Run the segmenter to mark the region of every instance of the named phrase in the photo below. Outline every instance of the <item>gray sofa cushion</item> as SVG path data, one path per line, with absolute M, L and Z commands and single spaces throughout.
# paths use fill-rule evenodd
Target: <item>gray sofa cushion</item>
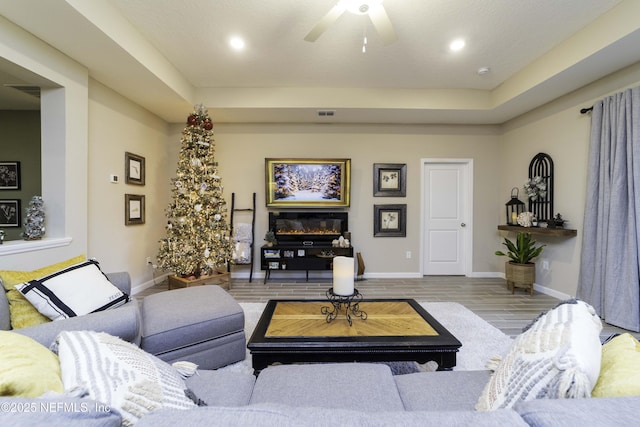
M 584 427 L 588 426 L 613 427 L 637 425 L 640 414 L 640 396 L 632 397 L 600 398 L 565 399 L 541 399 L 517 403 L 513 409 L 532 427 L 542 426 L 551 427 Z
M 190 377 L 185 380 L 188 388 L 195 393 L 196 396 L 210 406 L 243 406 L 249 403 L 255 381 L 255 375 L 236 372 L 230 372 L 206 370 L 198 370 L 196 374 Z
M 143 327 L 142 331 L 141 346 L 144 350 L 158 356 L 200 343 L 226 336 L 244 330 L 244 313 L 238 302 L 219 286 L 211 285 L 204 285 L 196 287 L 178 289 L 150 295 L 143 299 L 142 308 Z
M 403 411 L 404 407 L 397 390 L 390 368 L 383 364 L 353 363 L 343 363 L 339 364 L 316 364 L 271 366 L 261 371 L 254 388 L 250 404 L 273 403 L 300 407 L 313 407 L 340 408 L 374 412 L 381 411 Z
M 169 363 L 173 363 L 179 361 L 189 361 L 198 365 L 199 368 L 205 370 L 213 370 L 245 359 L 246 355 L 246 338 L 244 332 L 240 331 L 221 337 L 211 340 L 198 343 L 188 347 L 184 347 L 170 352 L 158 354 L 157 357 Z
M 480 370 L 478 371 L 442 371 L 401 375 L 394 377 L 401 398 L 404 404 L 405 409 L 409 411 L 439 411 L 462 410 L 474 410 L 479 397 L 490 378 L 492 372 L 488 370 Z
M 173 427 L 178 425 L 191 426 L 259 426 L 290 427 L 346 425 L 352 425 L 360 427 L 380 427 L 417 426 L 490 427 L 503 426 L 516 427 L 528 425 L 512 410 L 500 410 L 489 412 L 459 411 L 437 412 L 366 412 L 340 409 L 318 408 L 300 408 L 282 405 L 263 404 L 237 408 L 203 407 L 187 411 L 163 410 L 154 412 L 142 418 L 135 426 L 142 427 Z

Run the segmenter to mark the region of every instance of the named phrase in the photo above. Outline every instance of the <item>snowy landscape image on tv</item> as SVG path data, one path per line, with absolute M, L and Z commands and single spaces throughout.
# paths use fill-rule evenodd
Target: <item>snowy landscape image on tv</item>
M 266 202 L 267 206 L 300 207 L 320 207 L 349 206 L 350 178 L 350 159 L 265 159 L 267 192 Z

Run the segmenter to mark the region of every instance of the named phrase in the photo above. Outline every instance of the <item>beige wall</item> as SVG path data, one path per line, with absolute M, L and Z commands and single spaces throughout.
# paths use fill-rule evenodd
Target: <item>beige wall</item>
M 420 240 L 421 158 L 472 158 L 474 162 L 474 212 L 475 216 L 473 262 L 473 272 L 480 274 L 496 272 L 497 264 L 493 252 L 486 249 L 486 241 L 497 242 L 495 228 L 498 220 L 495 207 L 501 200 L 495 189 L 499 186 L 498 135 L 495 126 L 426 126 L 334 125 L 227 125 L 214 125 L 216 144 L 216 158 L 223 181 L 225 196 L 229 202 L 234 191 L 238 207 L 249 207 L 253 191 L 257 194 L 256 231 L 256 246 L 262 245 L 267 226 L 268 211 L 265 207 L 264 159 L 268 157 L 297 158 L 352 158 L 351 199 L 349 222 L 354 248 L 363 254 L 368 276 L 403 277 L 420 277 Z M 373 163 L 407 163 L 407 198 L 373 197 Z M 407 203 L 407 238 L 373 238 L 373 204 Z M 172 139 L 178 144 L 184 124 L 172 126 Z M 170 166 L 177 162 L 177 150 L 171 154 Z M 238 216 L 235 222 L 248 222 L 251 218 Z M 409 260 L 404 256 L 410 250 L 414 256 Z M 242 273 L 243 267 L 237 267 L 235 271 Z M 259 271 L 259 261 L 253 269 Z M 175 174 L 175 165 L 170 173 Z M 286 272 L 290 276 L 296 273 Z
M 159 240 L 164 236 L 164 209 L 169 201 L 168 154 L 168 125 L 157 117 L 94 80 L 90 80 L 89 93 L 89 198 L 88 255 L 99 260 L 104 271 L 129 271 L 134 286 L 153 284 L 153 269 L 146 264 L 146 256 L 155 261 Z M 127 193 L 145 195 L 146 212 L 145 224 L 124 226 L 124 197 Z M 131 152 L 145 158 L 145 186 L 125 184 L 125 152 Z M 109 178 L 112 173 L 119 176 L 119 184 L 110 183 Z

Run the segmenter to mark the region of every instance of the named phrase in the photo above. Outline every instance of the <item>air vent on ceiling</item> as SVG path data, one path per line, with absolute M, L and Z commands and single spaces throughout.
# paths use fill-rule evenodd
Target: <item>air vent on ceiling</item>
M 13 88 L 28 95 L 35 97 L 39 99 L 40 97 L 40 92 L 41 90 L 39 86 L 24 85 L 16 84 L 4 84 L 5 87 L 8 87 Z
M 335 110 L 318 110 L 318 116 L 323 117 L 329 117 L 334 116 L 335 112 Z

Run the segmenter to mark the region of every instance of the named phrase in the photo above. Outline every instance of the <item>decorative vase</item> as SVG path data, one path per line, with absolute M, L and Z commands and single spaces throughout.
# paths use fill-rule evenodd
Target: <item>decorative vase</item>
M 507 288 L 514 293 L 516 287 L 528 289 L 531 296 L 533 295 L 533 285 L 535 282 L 535 263 L 520 264 L 509 261 L 505 265 L 505 277 L 507 281 Z

